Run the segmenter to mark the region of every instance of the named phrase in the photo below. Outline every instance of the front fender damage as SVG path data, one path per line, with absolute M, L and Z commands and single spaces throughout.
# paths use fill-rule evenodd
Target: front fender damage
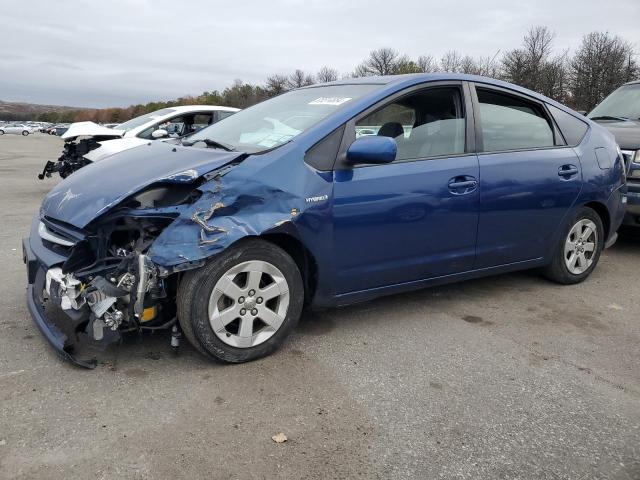
M 289 230 L 296 231 L 292 227 L 299 217 L 301 201 L 297 196 L 273 186 L 253 180 L 237 180 L 218 175 L 211 181 L 202 185 L 199 189 L 202 193 L 199 199 L 160 234 L 151 247 L 149 253 L 150 260 L 166 274 L 201 266 L 206 259 L 220 252 L 230 245 L 244 237 Z

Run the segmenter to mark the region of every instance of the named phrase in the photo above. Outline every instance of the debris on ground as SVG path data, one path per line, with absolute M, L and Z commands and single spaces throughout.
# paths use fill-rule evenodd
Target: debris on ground
M 288 440 L 286 435 L 285 434 L 281 432 L 271 437 L 274 442 L 277 443 L 283 443 L 287 441 Z

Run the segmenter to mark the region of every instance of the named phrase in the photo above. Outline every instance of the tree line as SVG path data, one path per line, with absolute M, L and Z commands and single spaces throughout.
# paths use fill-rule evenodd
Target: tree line
M 567 49 L 558 53 L 554 47 L 555 33 L 545 26 L 535 26 L 525 34 L 520 47 L 483 57 L 474 57 L 452 50 L 438 58 L 428 55 L 411 58 L 391 48 L 381 48 L 372 51 L 352 72 L 342 75 L 334 68 L 326 66 L 315 74 L 299 69 L 290 74 L 277 73 L 269 76 L 263 84 L 258 85 L 236 80 L 224 90 L 206 91 L 196 96 L 186 96 L 173 100 L 134 105 L 126 108 L 112 108 L 75 111 L 51 112 L 40 114 L 38 120 L 52 122 L 93 121 L 103 123 L 117 123 L 162 108 L 179 105 L 200 104 L 228 106 L 244 108 L 289 90 L 312 84 L 334 81 L 340 78 L 416 73 L 447 72 L 475 74 L 505 80 L 533 90 L 578 110 L 589 111 L 614 89 L 627 82 L 640 77 L 640 69 L 635 48 L 629 41 L 608 32 L 593 32 L 585 35 L 576 51 L 572 53 Z

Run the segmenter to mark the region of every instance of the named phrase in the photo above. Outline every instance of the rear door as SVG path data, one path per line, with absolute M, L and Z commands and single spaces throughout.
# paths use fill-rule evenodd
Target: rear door
M 473 87 L 480 177 L 480 211 L 476 269 L 538 259 L 546 255 L 551 239 L 578 196 L 582 185 L 582 173 L 579 159 L 572 149 L 566 145 L 543 102 L 508 90 L 477 84 Z
M 473 121 L 471 117 L 471 104 L 464 92 L 462 82 L 413 89 L 397 95 L 364 113 L 347 127 L 353 137 L 374 134 L 395 138 L 398 146 L 397 160 L 390 164 L 338 168 L 335 174 L 333 211 L 334 221 L 334 247 L 337 276 L 336 293 L 345 293 L 435 277 L 470 270 L 474 263 L 478 213 L 478 161 L 474 151 Z

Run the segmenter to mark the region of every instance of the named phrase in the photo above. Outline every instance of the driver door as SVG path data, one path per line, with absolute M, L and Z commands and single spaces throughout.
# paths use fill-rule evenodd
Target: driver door
M 394 137 L 399 148 L 394 163 L 379 165 L 340 166 L 335 173 L 333 213 L 334 217 L 334 245 L 336 273 L 336 293 L 341 294 L 432 278 L 470 270 L 474 265 L 478 222 L 479 195 L 477 185 L 479 174 L 478 158 L 474 152 L 474 141 L 470 102 L 464 92 L 463 83 L 440 83 L 426 88 L 412 89 L 365 112 L 351 124 L 353 137 L 373 134 Z

